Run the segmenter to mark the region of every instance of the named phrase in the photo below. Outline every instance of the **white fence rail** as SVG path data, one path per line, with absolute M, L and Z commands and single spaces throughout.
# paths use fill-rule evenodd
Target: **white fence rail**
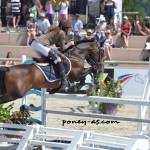
M 21 138 L 18 139 L 14 138 L 0 138 L 0 141 L 5 141 L 11 143 L 16 143 L 18 144 L 16 150 L 32 150 L 36 148 L 37 145 L 38 147 L 43 149 L 41 150 L 45 150 L 45 148 L 55 149 L 62 148 L 68 150 L 97 150 L 101 149 L 106 150 L 110 149 L 111 150 L 112 148 L 122 150 L 122 149 L 127 150 L 136 150 L 140 148 L 140 150 L 148 150 L 149 139 L 147 137 L 140 135 L 136 136 L 132 136 L 131 138 L 115 136 L 108 135 L 102 134 L 98 134 L 93 132 L 73 130 L 61 129 L 44 127 L 42 126 L 26 126 L 13 124 L 13 128 L 19 130 L 24 130 Z M 12 125 L 10 124 L 0 124 L 1 129 L 0 130 L 0 134 L 1 134 L 3 130 L 8 131 L 9 131 L 8 134 L 15 135 L 13 131 L 12 133 L 12 130 L 7 129 L 12 127 Z
M 105 61 L 104 64 L 124 64 L 137 65 L 148 65 L 149 63 L 150 62 L 144 61 L 121 61 L 123 60 L 119 61 L 115 61 L 111 60 L 112 61 Z
M 13 126 L 9 124 L 2 124 L 1 122 L 0 127 L 5 129 L 0 129 L 0 134 L 4 133 L 1 131 L 8 131 L 5 133 L 12 134 L 12 131 L 7 129 L 10 128 L 16 129 L 18 130 L 13 132 L 13 135 L 18 135 L 17 133 L 21 131 L 17 131 L 21 129 L 23 133 L 21 138 L 19 139 L 13 138 L 0 138 L 0 141 L 5 141 L 11 143 L 18 143 L 16 150 L 31 150 L 35 149 L 35 146 L 39 146 L 44 150 L 47 148 L 55 149 L 62 148 L 66 150 L 97 150 L 101 149 L 106 150 L 114 148 L 117 149 L 132 150 L 136 150 L 137 148 L 141 150 L 148 150 L 149 139 L 141 135 L 139 136 L 134 136 L 130 138 L 100 134 L 92 132 L 73 130 L 61 129 L 44 127 L 42 126 L 28 126 L 18 125 L 14 124 Z
M 22 55 L 21 58 L 0 58 L 0 61 L 21 61 L 21 63 L 24 63 L 25 62 L 27 58 L 26 55 Z

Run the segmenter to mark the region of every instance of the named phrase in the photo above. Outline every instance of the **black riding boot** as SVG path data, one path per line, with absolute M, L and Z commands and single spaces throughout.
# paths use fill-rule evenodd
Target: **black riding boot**
M 52 58 L 53 61 L 56 66 L 56 68 L 57 68 L 61 78 L 62 86 L 61 84 L 61 89 L 66 90 L 68 90 L 69 85 L 67 80 L 66 77 L 65 71 L 64 67 L 62 63 L 58 61 L 59 57 L 56 53 L 55 49 L 54 51 L 52 50 L 50 50 L 48 54 L 48 58 Z
M 68 90 L 69 86 L 68 82 L 66 78 L 65 70 L 63 64 L 61 62 L 57 62 L 56 66 L 59 72 L 61 79 L 61 89 L 66 90 Z

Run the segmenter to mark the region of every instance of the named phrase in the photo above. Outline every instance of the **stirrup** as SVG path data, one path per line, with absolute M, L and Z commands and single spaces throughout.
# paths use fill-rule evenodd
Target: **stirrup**
M 67 91 L 68 91 L 69 87 L 69 84 L 67 80 L 63 80 L 61 83 L 61 89 Z

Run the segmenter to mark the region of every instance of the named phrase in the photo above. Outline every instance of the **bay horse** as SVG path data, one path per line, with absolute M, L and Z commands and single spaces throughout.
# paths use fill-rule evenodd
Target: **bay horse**
M 21 98 L 25 95 L 28 90 L 35 88 L 45 88 L 54 90 L 53 94 L 54 93 L 61 87 L 61 82 L 60 80 L 53 82 L 47 82 L 47 81 L 44 76 L 35 64 L 22 64 L 18 65 L 15 65 L 10 67 L 6 67 L 2 69 L 0 69 L 0 76 L 4 73 L 4 77 L 3 75 L 0 80 L 1 89 L 0 103 L 5 103 L 16 100 L 16 99 Z M 100 51 L 100 47 L 98 43 L 94 41 L 89 41 L 83 42 L 85 41 L 76 44 L 73 49 L 69 50 L 64 53 L 69 59 L 71 61 L 72 67 L 68 77 L 69 82 L 78 82 L 82 80 L 82 79 L 92 70 L 90 69 L 95 67 L 95 69 L 100 71 L 102 67 L 102 54 Z M 93 66 L 90 68 L 84 68 L 84 61 L 86 60 Z

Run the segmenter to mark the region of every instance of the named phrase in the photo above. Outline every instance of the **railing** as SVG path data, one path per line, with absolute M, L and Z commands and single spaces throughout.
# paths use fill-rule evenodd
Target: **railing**
M 39 148 L 43 150 L 45 150 L 45 148 L 57 149 L 64 148 L 68 150 L 86 150 L 91 149 L 89 150 L 110 149 L 116 149 L 133 150 L 137 149 L 144 150 L 148 150 L 149 148 L 149 139 L 146 137 L 141 135 L 139 136 L 133 136 L 129 138 L 126 137 L 114 136 L 104 134 L 100 134 L 93 132 L 75 130 L 63 129 L 55 128 L 51 128 L 40 126 L 28 126 L 13 124 L 4 124 L 0 123 L 0 134 L 5 134 L 6 137 L 2 138 L 1 136 L 0 141 L 18 144 L 16 150 L 32 150 L 38 147 Z M 21 137 L 19 138 L 13 138 L 7 137 L 7 135 L 11 135 L 15 136 L 16 135 Z M 16 131 L 13 130 L 18 130 Z

